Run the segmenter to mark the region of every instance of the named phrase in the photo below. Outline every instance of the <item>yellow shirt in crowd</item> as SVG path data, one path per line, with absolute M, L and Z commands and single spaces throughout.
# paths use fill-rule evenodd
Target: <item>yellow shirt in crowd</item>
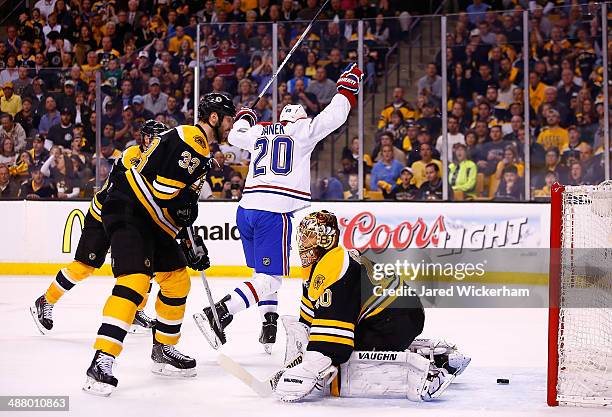
M 545 148 L 546 151 L 553 147 L 557 147 L 560 152 L 563 152 L 569 145 L 569 135 L 567 130 L 558 126 L 553 128 L 549 127 L 544 127 L 538 136 L 537 142 Z

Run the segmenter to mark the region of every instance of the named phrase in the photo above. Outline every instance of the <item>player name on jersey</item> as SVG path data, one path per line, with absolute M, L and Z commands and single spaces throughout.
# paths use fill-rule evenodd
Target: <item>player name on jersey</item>
M 269 125 L 265 125 L 262 130 L 262 135 L 268 136 L 269 135 L 278 135 L 285 134 L 285 132 L 282 124 L 278 123 L 276 123 Z

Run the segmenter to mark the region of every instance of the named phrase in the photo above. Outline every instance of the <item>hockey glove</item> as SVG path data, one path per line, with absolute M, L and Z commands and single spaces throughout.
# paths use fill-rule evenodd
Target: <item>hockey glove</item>
M 187 227 L 192 225 L 198 217 L 198 196 L 196 192 L 190 188 L 187 188 L 182 190 L 176 198 L 172 200 L 172 205 L 168 207 L 169 213 L 178 227 Z
M 200 235 L 193 233 L 195 246 L 192 246 L 191 241 L 187 238 L 182 238 L 180 244 L 181 247 L 186 257 L 188 266 L 194 270 L 201 271 L 208 269 L 210 266 L 210 261 L 207 248 Z
M 294 402 L 302 400 L 307 396 L 318 386 L 323 386 L 330 383 L 337 373 L 337 368 L 333 366 L 330 358 L 317 351 L 307 351 L 303 357 L 303 362 L 292 368 L 288 369 L 281 375 L 275 390 L 275 394 L 278 399 L 285 402 Z
M 255 112 L 251 109 L 247 107 L 242 107 L 237 113 L 235 118 L 235 122 L 236 121 L 243 119 L 247 121 L 252 128 L 257 122 L 257 116 Z
M 340 76 L 337 82 L 337 91 L 348 99 L 352 107 L 356 105 L 356 97 L 360 90 L 360 86 L 363 79 L 363 72 L 358 68 L 356 63 L 352 63 L 346 67 L 344 71 Z

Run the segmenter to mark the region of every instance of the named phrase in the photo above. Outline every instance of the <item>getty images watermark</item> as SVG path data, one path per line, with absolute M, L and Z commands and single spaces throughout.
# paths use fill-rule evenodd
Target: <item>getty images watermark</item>
M 373 281 L 372 294 L 377 297 L 464 297 L 468 298 L 511 297 L 527 298 L 531 296 L 531 288 L 508 285 L 502 282 L 494 282 L 501 274 L 485 270 L 488 261 L 476 262 L 430 262 L 423 260 L 415 262 L 407 260 L 396 260 L 390 263 L 373 263 L 372 277 Z M 389 285 L 390 278 L 396 277 L 403 281 L 404 285 Z M 489 280 L 489 284 L 484 283 Z

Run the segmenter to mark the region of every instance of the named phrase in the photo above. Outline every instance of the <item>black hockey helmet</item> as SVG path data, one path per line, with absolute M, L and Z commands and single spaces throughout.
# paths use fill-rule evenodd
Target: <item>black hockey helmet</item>
M 168 126 L 163 123 L 153 119 L 149 119 L 144 122 L 140 128 L 140 133 L 142 141 L 142 147 L 146 150 L 150 144 L 151 139 L 158 136 L 169 129 Z M 149 137 L 148 143 L 145 143 L 145 137 Z
M 221 120 L 225 116 L 235 117 L 236 113 L 235 107 L 231 99 L 227 95 L 219 93 L 208 93 L 201 98 L 198 107 L 198 119 L 206 123 L 208 122 L 208 118 L 212 113 L 216 112 Z

